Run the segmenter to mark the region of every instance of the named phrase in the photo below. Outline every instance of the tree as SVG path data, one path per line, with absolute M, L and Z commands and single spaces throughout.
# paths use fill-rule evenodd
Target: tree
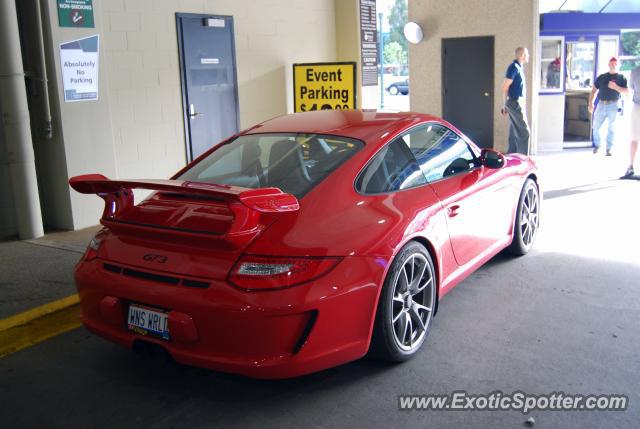
M 640 56 L 640 32 L 632 31 L 634 32 L 622 32 L 622 40 L 623 50 L 625 55 Z
M 635 59 L 627 59 L 622 62 L 621 70 L 626 71 L 631 70 L 640 65 L 640 31 L 630 31 L 628 32 L 623 32 L 621 40 L 622 44 L 622 50 L 621 55 L 630 56 L 635 56 Z
M 403 31 L 404 27 L 408 20 L 407 0 L 396 0 L 391 9 L 388 19 L 390 28 L 389 39 L 384 43 L 397 42 L 404 53 L 405 63 L 407 56 L 406 54 L 408 50 L 407 41 L 404 37 Z
M 384 62 L 388 64 L 407 64 L 407 53 L 398 42 L 394 41 L 385 44 L 384 49 Z

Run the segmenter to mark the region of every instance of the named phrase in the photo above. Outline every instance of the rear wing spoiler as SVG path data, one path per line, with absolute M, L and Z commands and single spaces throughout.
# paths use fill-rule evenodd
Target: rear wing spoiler
M 119 194 L 130 195 L 132 189 L 143 189 L 166 192 L 209 197 L 241 202 L 248 208 L 259 212 L 268 213 L 290 212 L 299 210 L 299 202 L 295 196 L 283 192 L 278 188 L 272 187 L 253 189 L 224 185 L 176 180 L 111 180 L 101 174 L 89 174 L 72 177 L 69 181 L 70 186 L 79 193 L 88 194 L 96 194 L 102 197 L 112 195 L 118 198 Z M 121 210 L 127 207 L 115 207 Z
M 70 186 L 79 193 L 86 194 L 96 194 L 106 201 L 101 223 L 111 226 L 118 221 L 117 217 L 134 206 L 133 189 L 143 189 L 162 192 L 203 197 L 226 201 L 234 216 L 234 220 L 230 228 L 225 235 L 227 240 L 236 235 L 246 236 L 261 229 L 260 213 L 278 213 L 295 212 L 299 210 L 299 203 L 296 196 L 282 192 L 279 188 L 272 187 L 253 189 L 224 185 L 198 182 L 175 180 L 112 180 L 100 174 L 91 174 L 72 177 L 69 181 Z

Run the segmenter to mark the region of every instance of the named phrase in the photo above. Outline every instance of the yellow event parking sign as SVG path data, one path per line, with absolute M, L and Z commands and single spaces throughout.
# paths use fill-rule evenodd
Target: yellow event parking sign
M 302 112 L 316 110 L 356 109 L 356 62 L 340 62 L 338 63 L 293 64 L 294 84 L 294 112 Z

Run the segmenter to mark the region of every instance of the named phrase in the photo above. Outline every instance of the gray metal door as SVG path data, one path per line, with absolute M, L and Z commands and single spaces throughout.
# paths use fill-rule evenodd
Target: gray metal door
M 192 160 L 220 141 L 236 133 L 239 129 L 238 99 L 233 24 L 233 18 L 228 16 L 217 16 L 186 14 L 176 14 L 179 41 L 184 117 L 186 128 L 187 159 Z
M 494 37 L 471 37 L 469 38 L 459 38 L 443 39 L 442 50 L 443 118 L 455 125 L 475 143 L 482 148 L 493 148 L 494 98 Z

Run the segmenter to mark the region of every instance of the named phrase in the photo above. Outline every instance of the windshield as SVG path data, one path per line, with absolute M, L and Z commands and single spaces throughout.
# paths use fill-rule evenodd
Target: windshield
M 360 141 L 343 137 L 329 136 L 313 134 L 260 134 L 240 136 L 231 142 L 220 147 L 176 179 L 230 185 L 249 188 L 272 187 L 280 188 L 283 192 L 292 194 L 300 198 L 360 149 L 363 145 Z

